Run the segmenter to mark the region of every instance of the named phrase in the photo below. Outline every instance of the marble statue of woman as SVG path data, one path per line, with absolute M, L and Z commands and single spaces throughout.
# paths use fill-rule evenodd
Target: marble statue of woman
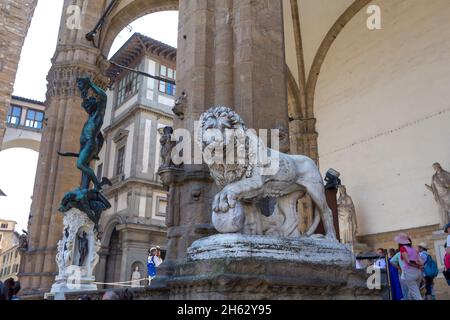
M 341 242 L 347 244 L 356 243 L 357 225 L 355 207 L 351 197 L 347 193 L 345 186 L 339 186 L 339 193 L 340 195 L 337 202 L 338 208 L 339 223 L 340 233 Z
M 137 265 L 135 269 L 135 270 L 132 274 L 132 281 L 131 286 L 132 288 L 136 288 L 140 287 L 140 284 L 141 274 Z

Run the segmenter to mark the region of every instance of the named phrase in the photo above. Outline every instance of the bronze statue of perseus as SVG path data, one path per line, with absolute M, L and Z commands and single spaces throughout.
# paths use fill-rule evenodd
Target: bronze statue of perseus
M 102 211 L 110 208 L 111 206 L 107 199 L 100 193 L 104 185 L 111 185 L 111 183 L 106 177 L 99 181 L 94 171 L 90 165 L 92 161 L 98 159 L 98 156 L 104 144 L 104 138 L 101 130 L 103 125 L 107 102 L 107 97 L 106 92 L 92 82 L 90 78 L 79 78 L 77 81 L 77 86 L 80 91 L 83 100 L 81 106 L 88 114 L 88 118 L 82 130 L 80 138 L 80 149 L 79 153 L 58 153 L 62 156 L 77 157 L 76 167 L 82 172 L 81 182 L 80 187 L 66 194 L 63 199 L 60 209 L 61 212 L 67 212 L 72 208 L 76 208 L 87 214 L 90 219 L 95 223 L 97 229 Z M 90 189 L 91 182 L 94 188 Z

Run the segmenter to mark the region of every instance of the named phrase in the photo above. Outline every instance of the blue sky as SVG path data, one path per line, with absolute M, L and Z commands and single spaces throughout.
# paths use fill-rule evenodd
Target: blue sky
M 22 52 L 14 89 L 14 95 L 20 96 L 44 102 L 47 86 L 46 78 L 56 46 L 62 10 L 63 0 L 39 0 Z M 18 225 L 16 231 L 26 230 L 30 208 L 38 157 L 36 152 L 24 149 L 11 149 L 0 152 L 0 187 L 9 197 L 0 197 L 0 218 L 17 221 Z M 139 32 L 175 47 L 177 43 L 178 19 L 178 12 L 170 11 L 148 15 L 133 22 L 119 34 L 111 50 L 111 55 L 123 45 L 134 32 Z

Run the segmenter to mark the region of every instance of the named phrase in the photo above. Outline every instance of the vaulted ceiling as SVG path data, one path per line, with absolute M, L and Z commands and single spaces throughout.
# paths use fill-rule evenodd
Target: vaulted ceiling
M 304 63 L 305 73 L 305 77 L 307 78 L 315 56 L 322 42 L 329 31 L 338 19 L 355 0 L 284 0 L 284 6 L 285 26 L 286 48 L 286 57 L 288 65 L 295 79 L 299 84 L 299 75 L 297 71 L 299 66 L 298 55 L 302 54 Z M 301 43 L 302 53 L 298 51 L 296 47 L 296 41 L 298 41 L 301 35 Z M 298 32 L 302 33 L 299 36 Z
M 285 38 L 286 52 L 286 59 L 291 75 L 298 87 L 300 100 L 298 103 L 304 118 L 313 118 L 314 100 L 314 96 L 315 88 L 322 64 L 330 47 L 340 32 L 355 14 L 367 6 L 372 0 L 283 0 Z M 299 109 L 296 113 L 300 113 Z

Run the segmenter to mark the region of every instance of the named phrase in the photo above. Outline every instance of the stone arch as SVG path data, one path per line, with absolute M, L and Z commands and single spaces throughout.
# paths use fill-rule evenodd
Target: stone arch
M 300 95 L 301 95 L 299 88 L 292 73 L 288 67 L 286 67 L 286 76 L 288 95 L 288 114 L 291 119 L 299 119 L 304 118 L 305 114 L 301 104 L 301 99 Z
M 1 147 L 0 151 L 3 151 L 8 149 L 17 148 L 23 148 L 32 150 L 38 152 L 40 151 L 40 140 L 28 139 L 22 139 L 18 138 L 20 139 L 16 139 L 5 141 L 4 141 Z
M 108 221 L 106 225 L 103 229 L 103 234 L 101 242 L 101 246 L 104 247 L 108 247 L 111 239 L 112 234 L 117 226 L 124 223 L 123 218 L 119 215 L 113 215 Z
M 179 0 L 128 0 L 119 3 L 118 7 L 114 10 L 109 19 L 102 32 L 102 39 L 100 49 L 103 56 L 107 57 L 114 41 L 118 34 L 130 23 L 135 20 L 148 14 L 163 11 L 178 10 Z
M 96 280 L 100 282 L 113 282 L 119 279 L 113 275 L 113 272 L 119 262 L 120 258 L 118 254 L 119 247 L 118 249 L 112 242 L 117 242 L 119 235 L 116 229 L 117 226 L 124 223 L 123 218 L 119 215 L 115 215 L 110 217 L 107 223 L 104 228 L 102 228 L 103 235 L 101 241 L 100 258 L 100 262 L 97 266 L 96 275 Z
M 315 91 L 322 66 L 329 50 L 340 33 L 350 20 L 362 9 L 373 0 L 356 0 L 349 7 L 338 19 L 333 26 L 328 32 L 321 44 L 316 54 L 307 80 L 306 91 L 306 118 L 314 118 L 314 105 Z

